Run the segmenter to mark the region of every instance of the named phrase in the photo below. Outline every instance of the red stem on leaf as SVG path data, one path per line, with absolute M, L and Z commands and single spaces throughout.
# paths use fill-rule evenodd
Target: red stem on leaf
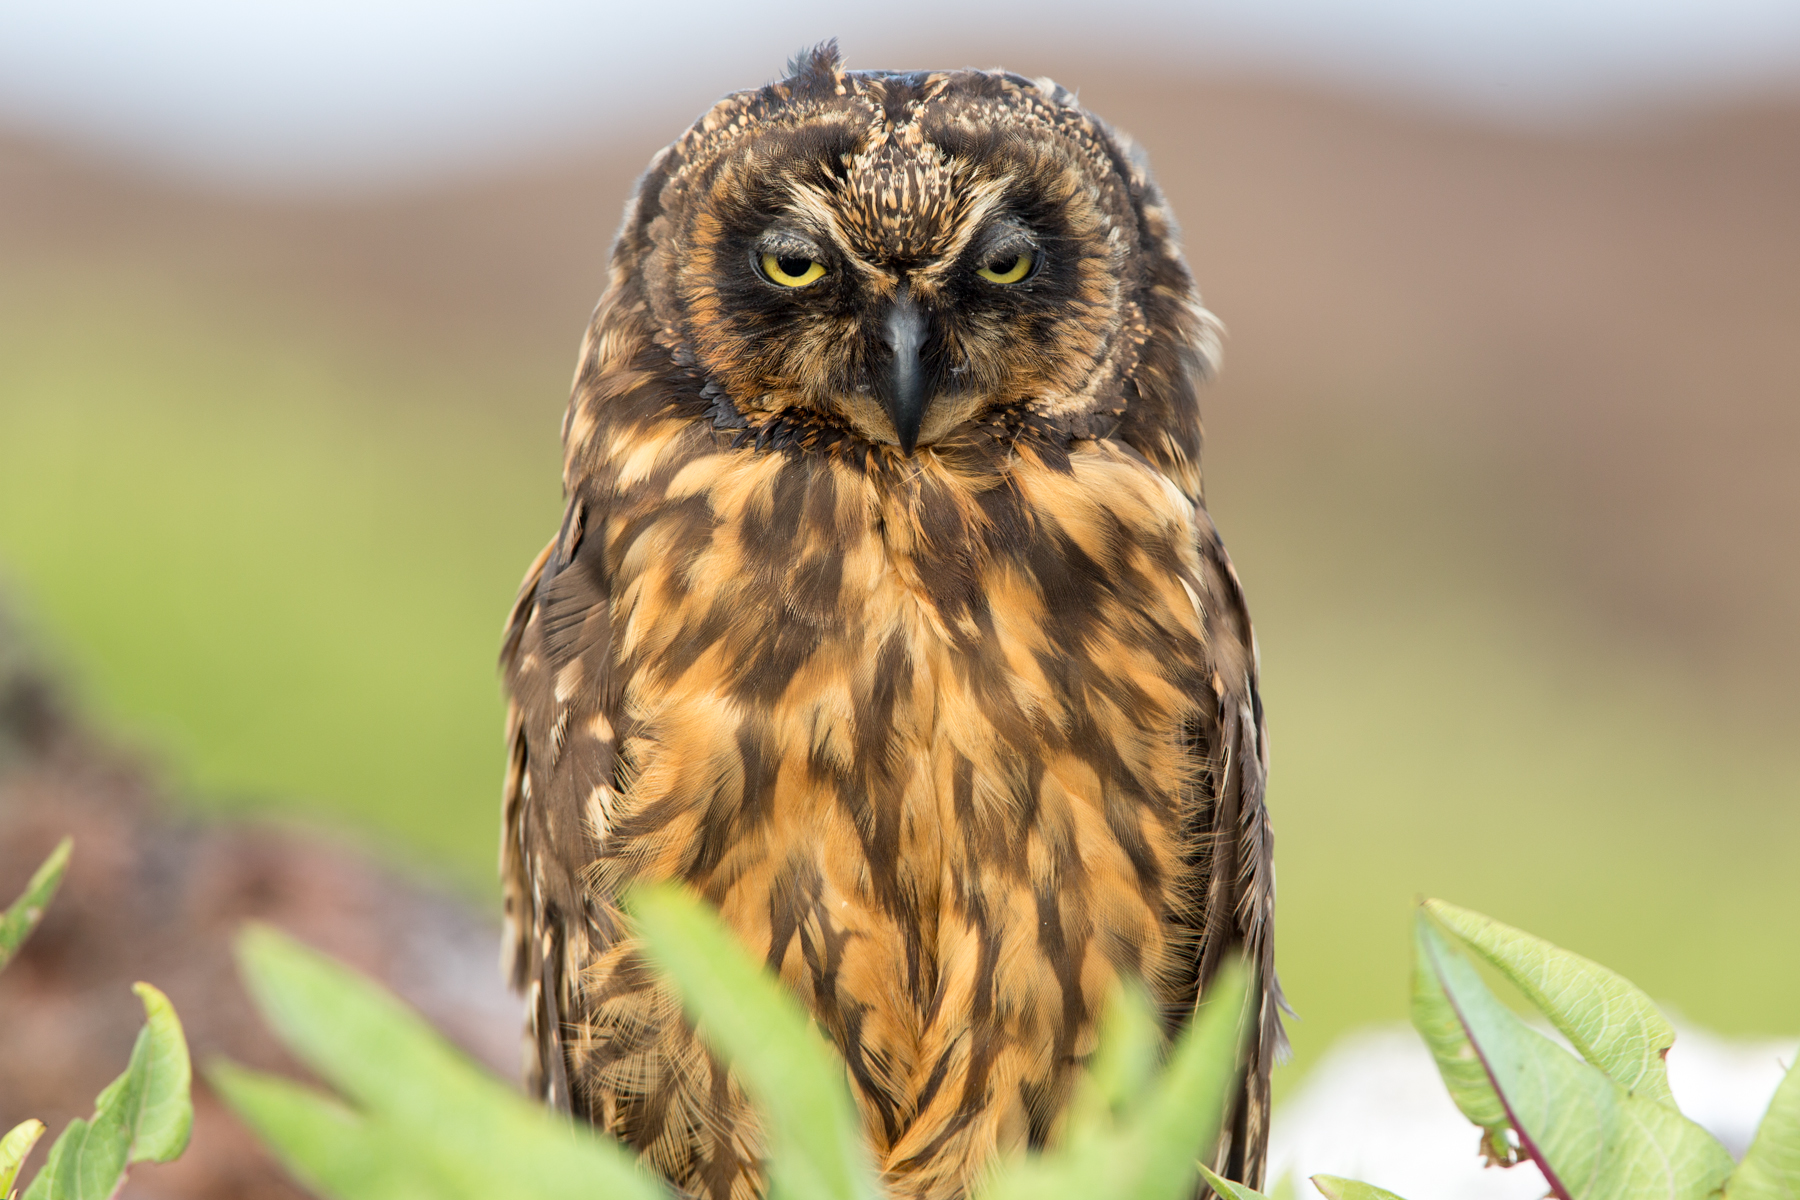
M 1482 1065 L 1514 1131 L 1520 1139 L 1521 1147 L 1540 1170 L 1557 1200 L 1575 1200 L 1572 1195 L 1539 1151 L 1529 1134 L 1524 1130 L 1496 1076 L 1483 1047 L 1474 1035 L 1451 989 L 1444 985 L 1444 974 L 1438 961 L 1437 947 L 1428 945 L 1440 984 L 1468 1039 Z

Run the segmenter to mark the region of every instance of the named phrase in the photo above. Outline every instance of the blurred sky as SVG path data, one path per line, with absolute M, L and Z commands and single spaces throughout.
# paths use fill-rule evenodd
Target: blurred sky
M 1510 119 L 1541 121 L 1606 112 L 1657 98 L 1751 91 L 1791 81 L 1800 70 L 1800 1 L 1784 0 L 1264 0 L 1258 3 L 1166 0 L 912 0 L 904 5 L 853 5 L 825 0 L 575 3 L 565 0 L 84 0 L 0 0 L 0 122 L 239 184 L 325 188 L 392 182 L 532 154 L 673 110 L 691 112 L 722 91 L 763 82 L 801 44 L 839 36 L 851 67 L 1000 65 L 1031 72 L 1044 47 L 1118 61 L 1134 55 L 1211 70 L 1286 74 L 1391 92 Z

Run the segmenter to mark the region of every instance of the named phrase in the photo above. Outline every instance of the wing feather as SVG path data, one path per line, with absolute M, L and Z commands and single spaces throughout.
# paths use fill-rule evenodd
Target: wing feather
M 618 938 L 620 924 L 617 910 L 583 883 L 604 847 L 604 818 L 617 771 L 614 723 L 606 709 L 618 695 L 611 679 L 611 608 L 597 544 L 582 537 L 588 509 L 579 494 L 570 501 L 559 534 L 532 562 L 508 619 L 500 662 L 509 699 L 507 730 L 509 757 L 504 787 L 501 871 L 506 927 L 503 956 L 511 984 L 527 998 L 525 1073 L 528 1090 L 553 1106 L 586 1117 L 587 1098 L 570 1085 L 569 1036 L 584 1020 L 580 972 Z
M 1281 1016 L 1286 1006 L 1275 970 L 1273 928 L 1275 889 L 1272 836 L 1265 800 L 1268 748 L 1254 635 L 1240 583 L 1216 531 L 1202 509 L 1200 545 L 1202 604 L 1212 662 L 1213 707 L 1196 740 L 1208 758 L 1209 795 L 1203 796 L 1196 834 L 1209 852 L 1196 984 L 1203 991 L 1227 955 L 1242 952 L 1257 975 L 1245 1015 L 1250 1028 L 1245 1075 L 1215 1157 L 1214 1169 L 1227 1178 L 1260 1188 L 1268 1143 L 1271 1070 L 1287 1045 Z

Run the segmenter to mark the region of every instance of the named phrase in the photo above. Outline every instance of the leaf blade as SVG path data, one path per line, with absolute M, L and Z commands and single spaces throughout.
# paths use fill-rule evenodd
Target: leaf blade
M 25 1194 L 24 1200 L 109 1200 L 124 1176 L 128 1144 L 116 1116 L 97 1114 L 93 1122 L 78 1117 L 72 1120 L 53 1146 L 45 1166 Z
M 118 1190 L 130 1163 L 147 1159 L 163 1162 L 178 1156 L 186 1147 L 193 1117 L 189 1091 L 191 1078 L 185 1039 L 172 1005 L 159 990 L 141 983 L 134 987 L 145 1007 L 146 1021 L 138 1036 L 126 1069 L 99 1093 L 91 1119 L 73 1119 L 52 1147 L 46 1164 L 26 1193 L 27 1200 L 107 1200 Z
M 1473 968 L 1422 913 L 1418 915 L 1425 951 L 1526 1152 L 1538 1164 L 1554 1193 L 1565 1200 L 1635 1200 L 1647 1196 L 1672 1200 L 1705 1200 L 1718 1195 L 1733 1167 L 1730 1156 L 1712 1136 L 1668 1105 L 1629 1091 L 1603 1071 L 1571 1055 L 1519 1019 L 1492 995 Z
M 51 1200 L 57 1177 L 62 1173 L 62 1160 L 77 1138 L 84 1136 L 87 1121 L 75 1117 L 51 1146 L 44 1166 L 24 1193 L 23 1200 Z
M 688 892 L 666 884 L 634 888 L 629 904 L 647 957 L 675 984 L 690 1015 L 739 1076 L 768 1119 L 770 1191 L 798 1200 L 873 1200 L 878 1195 L 843 1066 L 827 1048 L 796 1001 L 754 963 L 716 915 Z
M 432 1174 L 452 1173 L 493 1197 L 521 1194 L 537 1200 L 585 1200 L 598 1192 L 614 1200 L 664 1200 L 661 1190 L 638 1169 L 635 1159 L 614 1143 L 555 1118 L 476 1065 L 384 987 L 271 927 L 251 924 L 237 939 L 240 967 L 253 1000 L 284 1043 Z
M 129 1141 L 128 1162 L 148 1161 L 168 1162 L 178 1157 L 189 1143 L 194 1115 L 191 1100 L 191 1063 L 180 1020 L 167 996 L 150 984 L 139 982 L 132 987 L 145 1007 L 146 1022 L 139 1034 L 127 1072 L 114 1086 L 128 1078 L 138 1081 L 132 1092 L 132 1108 L 120 1112 Z M 103 1092 L 96 1108 L 107 1108 L 107 1094 Z
M 1225 1179 L 1218 1175 L 1202 1162 L 1199 1167 L 1201 1176 L 1217 1195 L 1225 1200 L 1271 1200 L 1266 1195 L 1238 1182 Z
M 1197 1159 L 1215 1146 L 1230 1087 L 1235 1080 L 1249 1026 L 1250 985 L 1248 969 L 1240 958 L 1223 963 L 1191 1021 L 1169 1053 L 1165 1069 L 1149 1082 L 1144 1099 L 1084 1138 L 1065 1137 L 1052 1151 L 996 1165 L 979 1194 L 983 1200 L 1083 1200 L 1100 1195 L 1117 1200 L 1172 1200 L 1190 1195 L 1206 1167 Z M 1135 1020 L 1109 1015 L 1108 1020 Z
M 1329 1175 L 1321 1174 L 1311 1177 L 1311 1182 L 1329 1200 L 1402 1200 L 1396 1194 L 1371 1184 Z
M 434 1180 L 410 1168 L 402 1157 L 388 1152 L 377 1130 L 362 1116 L 323 1093 L 293 1081 L 220 1060 L 208 1064 L 207 1079 L 229 1107 L 273 1151 L 284 1167 L 310 1191 L 339 1200 L 414 1200 L 421 1195 L 438 1195 Z
M 72 838 L 65 837 L 33 874 L 22 893 L 0 917 L 0 969 L 4 968 L 39 922 L 60 885 L 67 868 L 72 848 Z
M 1727 1184 L 1728 1200 L 1800 1200 L 1800 1059 L 1789 1069 L 1779 1085 L 1759 1126 L 1753 1142 Z
M 1479 913 L 1434 899 L 1425 901 L 1424 910 L 1518 987 L 1585 1059 L 1627 1088 L 1672 1107 L 1676 1105 L 1667 1080 L 1665 1057 L 1676 1036 L 1673 1027 L 1646 994 L 1622 976 L 1586 958 Z
M 1163 1039 L 1149 994 L 1140 986 L 1122 984 L 1111 989 L 1099 1027 L 1096 1046 L 1087 1070 L 1077 1084 L 1065 1119 L 1064 1138 L 1071 1140 L 1103 1136 L 1139 1105 L 1154 1077 Z
M 1516 1157 L 1505 1136 L 1511 1125 L 1506 1111 L 1437 974 L 1425 935 L 1427 925 L 1422 917 L 1415 920 L 1414 933 L 1415 955 L 1411 1020 L 1434 1059 L 1451 1098 L 1465 1117 L 1482 1130 L 1482 1148 L 1490 1161 L 1511 1164 Z
M 14 1182 L 25 1160 L 45 1131 L 44 1123 L 35 1119 L 28 1119 L 16 1126 L 0 1139 L 0 1197 L 9 1196 Z
M 1138 1125 L 1144 1144 L 1145 1160 L 1134 1196 L 1141 1200 L 1173 1200 L 1188 1193 L 1195 1180 L 1195 1159 L 1216 1142 L 1250 1029 L 1251 1005 L 1254 994 L 1247 965 L 1240 958 L 1227 960 L 1217 971 L 1193 1018 L 1170 1053 L 1167 1066 L 1141 1111 Z

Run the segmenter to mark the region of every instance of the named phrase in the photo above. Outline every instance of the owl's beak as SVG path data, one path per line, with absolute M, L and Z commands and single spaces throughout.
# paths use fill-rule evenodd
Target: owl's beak
M 921 352 L 926 339 L 927 323 L 925 316 L 902 289 L 888 314 L 883 340 L 892 353 L 887 406 L 901 449 L 909 455 L 914 451 L 929 396 Z

